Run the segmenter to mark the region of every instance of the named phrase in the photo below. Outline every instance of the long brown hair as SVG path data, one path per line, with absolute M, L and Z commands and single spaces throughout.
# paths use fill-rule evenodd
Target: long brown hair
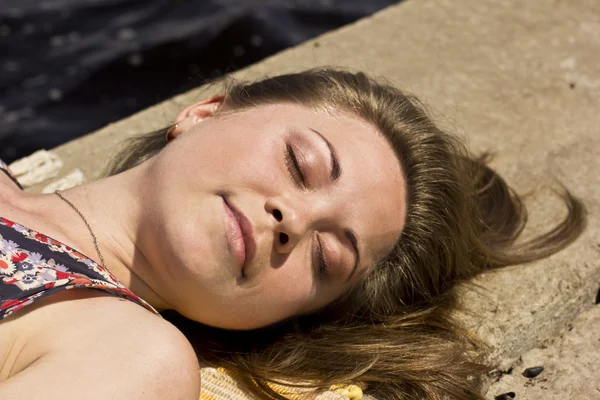
M 476 378 L 492 368 L 484 363 L 485 345 L 453 319 L 453 312 L 459 308 L 459 285 L 485 270 L 536 260 L 557 252 L 577 238 L 585 227 L 585 208 L 563 188 L 562 195 L 568 211 L 567 217 L 544 234 L 519 244 L 515 242 L 526 224 L 527 212 L 519 198 L 499 175 L 486 165 L 486 156 L 472 157 L 458 138 L 439 129 L 427 115 L 417 99 L 388 84 L 375 81 L 364 74 L 332 69 L 315 69 L 304 72 L 277 76 L 252 83 L 233 82 L 225 86 L 226 109 L 236 111 L 267 104 L 286 102 L 316 109 L 350 112 L 373 124 L 393 146 L 406 178 L 408 193 L 406 226 L 393 251 L 377 264 L 352 290 L 318 312 L 290 319 L 266 328 L 243 332 L 224 331 L 189 321 L 172 311 L 164 314 L 183 331 L 194 346 L 201 360 L 211 365 L 226 367 L 242 376 L 249 390 L 262 398 L 285 399 L 270 388 L 267 382 L 287 384 L 294 382 L 318 388 L 349 381 L 368 383 L 368 392 L 381 399 L 481 399 Z M 130 168 L 160 151 L 165 145 L 165 129 L 132 141 L 116 158 L 110 170 L 111 175 Z

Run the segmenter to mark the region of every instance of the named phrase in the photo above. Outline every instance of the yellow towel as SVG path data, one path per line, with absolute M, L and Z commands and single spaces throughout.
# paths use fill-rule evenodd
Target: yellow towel
M 334 391 L 346 397 L 350 400 L 362 400 L 363 396 L 362 388 L 354 384 L 339 384 L 337 385 L 332 385 L 329 389 L 330 391 Z
M 201 377 L 202 387 L 200 400 L 227 400 L 231 399 L 240 400 L 256 400 L 245 392 L 242 385 L 238 383 L 235 374 L 230 371 L 223 368 L 213 368 L 207 367 L 201 369 Z M 288 397 L 291 400 L 363 400 L 363 395 L 362 388 L 355 384 L 344 384 L 332 385 L 328 390 L 316 395 L 312 394 L 308 394 L 306 389 L 290 387 L 269 383 L 267 384 L 278 393 Z

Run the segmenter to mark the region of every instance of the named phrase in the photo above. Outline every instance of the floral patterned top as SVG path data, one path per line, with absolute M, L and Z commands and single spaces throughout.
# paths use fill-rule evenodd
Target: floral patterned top
M 101 290 L 132 301 L 158 315 L 157 311 L 148 303 L 132 292 L 106 269 L 78 251 L 41 233 L 34 231 L 0 216 L 0 320 L 28 305 L 38 300 L 58 292 L 78 288 L 85 288 Z M 0 170 L 7 174 L 21 188 L 6 164 L 0 160 Z

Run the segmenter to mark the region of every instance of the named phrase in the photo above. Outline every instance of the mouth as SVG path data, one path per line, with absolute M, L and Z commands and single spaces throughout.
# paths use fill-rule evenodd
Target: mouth
M 245 273 L 246 268 L 252 260 L 256 248 L 256 244 L 253 237 L 252 226 L 250 222 L 241 211 L 228 201 L 227 197 L 223 196 L 225 212 L 225 218 L 226 236 L 229 248 L 233 256 L 240 264 L 242 277 Z

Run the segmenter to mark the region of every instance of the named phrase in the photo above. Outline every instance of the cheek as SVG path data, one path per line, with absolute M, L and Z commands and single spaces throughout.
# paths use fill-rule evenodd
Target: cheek
M 268 325 L 302 313 L 310 308 L 315 298 L 312 278 L 301 271 L 307 271 L 307 268 L 300 265 L 289 258 L 286 263 L 276 268 L 266 267 L 261 275 L 257 277 L 258 285 L 249 289 L 245 289 L 236 300 L 237 304 L 234 317 L 239 323 L 243 329 Z
M 257 185 L 266 189 L 273 184 L 273 179 L 281 169 L 280 162 L 283 156 L 283 151 L 280 144 L 273 135 L 268 135 L 250 131 L 246 132 L 224 133 L 222 137 L 217 137 L 218 133 L 202 143 L 203 149 L 195 155 L 198 165 L 197 171 L 204 171 L 205 178 L 216 185 L 233 185 L 252 186 Z
M 265 293 L 270 299 L 273 309 L 288 310 L 287 318 L 291 315 L 298 314 L 311 305 L 315 298 L 315 288 L 314 283 L 308 262 L 300 253 L 303 248 L 296 248 L 296 254 L 291 255 L 282 265 L 276 268 L 267 269 L 268 275 L 260 277 Z
M 233 280 L 233 270 L 229 264 L 219 263 L 220 269 L 215 265 L 220 253 L 219 242 L 214 239 L 220 237 L 220 233 L 211 229 L 209 224 L 195 224 L 192 220 L 179 219 L 175 229 L 165 228 L 160 232 L 162 239 L 157 245 L 156 250 L 161 253 L 160 274 L 163 281 L 161 285 L 167 288 L 169 300 L 180 306 L 197 303 L 202 294 L 213 288 L 222 288 L 222 280 L 229 279 L 231 284 Z M 199 225 L 206 229 L 198 229 Z

